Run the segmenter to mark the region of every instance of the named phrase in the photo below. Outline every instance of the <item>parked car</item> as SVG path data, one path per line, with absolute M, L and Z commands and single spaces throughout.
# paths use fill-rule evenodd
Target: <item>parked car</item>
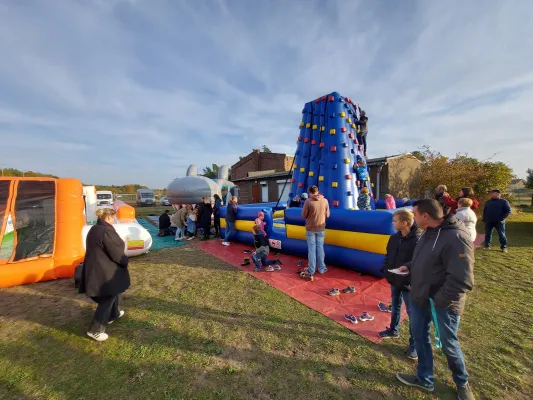
M 154 206 L 156 205 L 155 200 L 155 196 L 153 191 L 149 189 L 138 189 L 137 192 L 137 205 L 142 207 L 143 206 Z
M 162 196 L 160 200 L 160 204 L 163 206 L 170 206 L 170 203 L 167 197 L 166 196 Z

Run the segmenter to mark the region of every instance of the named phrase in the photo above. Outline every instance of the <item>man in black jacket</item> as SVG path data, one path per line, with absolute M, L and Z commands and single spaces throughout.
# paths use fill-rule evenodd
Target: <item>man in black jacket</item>
M 507 240 L 505 230 L 505 221 L 511 213 L 511 208 L 508 201 L 501 198 L 501 191 L 497 189 L 490 191 L 491 199 L 486 202 L 483 213 L 483 221 L 485 224 L 485 248 L 491 248 L 492 234 L 493 229 L 496 229 L 499 239 L 502 252 L 507 252 Z
M 158 236 L 166 236 L 174 234 L 174 232 L 171 228 L 171 223 L 170 212 L 169 210 L 165 210 L 163 214 L 160 215 L 159 220 L 159 231 Z
M 228 246 L 230 245 L 229 240 L 235 232 L 235 223 L 237 219 L 238 205 L 237 207 L 238 199 L 236 196 L 233 196 L 228 204 L 226 212 L 226 218 L 225 216 L 226 224 L 226 228 L 224 241 L 222 243 L 223 245 Z
M 383 271 L 387 280 L 391 286 L 391 296 L 392 306 L 390 327 L 379 333 L 379 336 L 383 338 L 399 338 L 399 328 L 402 305 L 402 297 L 405 304 L 407 313 L 410 317 L 411 311 L 409 294 L 410 290 L 410 277 L 391 273 L 390 271 L 404 265 L 412 260 L 413 254 L 420 235 L 420 231 L 414 223 L 414 217 L 412 212 L 406 209 L 402 209 L 395 212 L 393 216 L 393 225 L 397 232 L 390 237 L 387 246 L 385 260 L 383 266 Z M 408 357 L 412 359 L 418 359 L 413 337 L 410 329 L 409 342 Z
M 429 332 L 432 316 L 436 319 L 440 333 L 440 340 L 458 392 L 458 399 L 473 400 L 474 396 L 468 383 L 468 376 L 463 355 L 457 336 L 460 318 L 465 306 L 467 292 L 473 289 L 474 248 L 468 230 L 454 215 L 445 216 L 439 202 L 431 198 L 415 202 L 414 213 L 416 224 L 425 231 L 420 238 L 415 249 L 412 261 L 399 268 L 401 272 L 409 272 L 411 279 L 411 327 L 418 356 L 418 370 L 416 375 L 397 373 L 397 377 L 402 383 L 430 392 L 434 392 L 434 378 L 432 346 Z

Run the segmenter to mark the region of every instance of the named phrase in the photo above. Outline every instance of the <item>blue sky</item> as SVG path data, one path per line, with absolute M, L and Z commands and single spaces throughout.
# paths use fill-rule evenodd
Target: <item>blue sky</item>
M 304 103 L 335 90 L 359 102 L 369 115 L 369 157 L 378 157 L 416 149 L 425 144 L 447 155 L 464 152 L 482 159 L 491 158 L 509 163 L 520 177 L 533 165 L 533 2 L 528 0 L 500 1 L 365 1 L 119 0 L 0 0 L 0 167 L 13 167 L 75 177 L 85 182 L 107 184 L 139 183 L 162 188 L 176 177 L 183 176 L 188 165 L 231 164 L 264 143 L 274 151 L 293 155 Z

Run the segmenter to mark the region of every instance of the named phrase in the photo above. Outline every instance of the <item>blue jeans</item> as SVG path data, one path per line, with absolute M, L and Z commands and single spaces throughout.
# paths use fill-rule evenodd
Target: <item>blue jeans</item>
M 315 271 L 318 265 L 318 271 L 321 273 L 325 272 L 326 268 L 324 260 L 325 257 L 324 248 L 325 231 L 314 232 L 312 231 L 306 231 L 306 239 L 308 247 L 308 271 L 309 275 L 314 275 Z
M 399 326 L 401 314 L 402 302 L 402 297 L 405 304 L 407 313 L 410 319 L 411 317 L 411 302 L 409 296 L 409 292 L 398 288 L 391 285 L 392 310 L 390 330 L 395 334 L 399 334 Z M 409 324 L 409 333 L 410 331 L 409 342 L 411 348 L 414 348 L 414 340 L 412 334 L 411 327 Z
M 492 239 L 492 232 L 495 228 L 498 234 L 501 247 L 503 249 L 507 247 L 507 240 L 505 232 L 505 221 L 498 222 L 485 222 L 485 246 L 490 248 Z
M 230 238 L 235 232 L 235 222 L 233 221 L 226 221 L 226 229 L 224 242 L 228 242 Z
M 175 240 L 182 240 L 183 236 L 183 228 L 179 227 L 177 227 L 175 235 Z
M 261 268 L 261 264 L 265 267 L 276 263 L 276 260 L 267 260 L 267 255 L 263 253 L 262 253 L 258 255 L 252 253 L 252 260 L 256 266 L 257 268 Z
M 424 307 L 411 300 L 411 328 L 418 356 L 418 370 L 417 374 L 418 378 L 423 385 L 430 386 L 434 386 L 434 376 L 432 347 L 430 335 L 430 325 L 432 321 L 432 316 L 429 301 Z M 442 349 L 447 359 L 449 368 L 452 373 L 455 384 L 459 387 L 465 386 L 468 382 L 468 375 L 466 368 L 463 354 L 458 341 L 457 334 L 459 326 L 460 317 L 450 309 L 444 309 L 435 307 L 440 334 Z

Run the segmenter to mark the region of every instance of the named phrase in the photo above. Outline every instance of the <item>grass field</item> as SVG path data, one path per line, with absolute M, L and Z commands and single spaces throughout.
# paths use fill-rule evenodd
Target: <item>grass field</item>
M 386 399 L 453 399 L 454 390 L 443 355 L 439 353 L 436 360 L 437 393 L 432 396 L 401 386 L 394 377 L 395 371 L 414 372 L 416 364 L 405 358 L 407 326 L 402 327 L 403 339 L 375 345 L 254 278 L 188 245 L 154 252 L 131 260 L 132 287 L 124 297 L 125 317 L 108 328 L 110 339 L 104 343 L 92 342 L 83 335 L 95 308 L 83 295 L 77 295 L 70 279 L 0 290 L 0 399 Z M 497 251 L 477 250 L 476 285 L 470 296 L 461 325 L 460 336 L 477 399 L 531 399 L 533 386 L 533 289 L 533 213 L 529 210 L 509 220 L 510 253 L 506 255 Z

